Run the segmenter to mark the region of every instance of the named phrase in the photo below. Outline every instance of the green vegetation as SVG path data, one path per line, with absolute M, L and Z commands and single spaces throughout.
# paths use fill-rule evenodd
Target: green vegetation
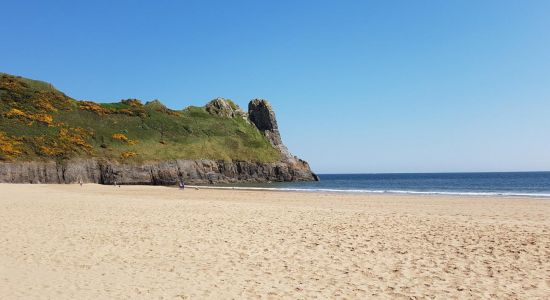
M 0 73 L 0 160 L 63 159 L 78 157 L 100 157 L 137 162 L 145 160 L 182 159 L 201 159 L 242 160 L 264 162 L 277 161 L 280 157 L 279 153 L 256 127 L 241 117 L 229 118 L 210 114 L 202 107 L 189 107 L 180 111 L 168 109 L 158 101 L 153 101 L 144 105 L 139 100 L 129 99 L 116 103 L 98 103 L 74 100 L 47 83 Z

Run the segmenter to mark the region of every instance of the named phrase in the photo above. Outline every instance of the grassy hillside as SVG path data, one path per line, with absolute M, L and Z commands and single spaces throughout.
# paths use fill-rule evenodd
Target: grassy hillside
M 181 111 L 169 110 L 156 100 L 143 105 L 139 100 L 130 99 L 108 104 L 74 100 L 47 83 L 0 73 L 0 160 L 63 159 L 78 157 L 100 157 L 137 162 L 145 160 L 182 159 L 214 159 L 270 162 L 278 160 L 280 156 L 258 129 L 242 117 L 224 117 L 208 113 L 204 107 L 189 107 Z

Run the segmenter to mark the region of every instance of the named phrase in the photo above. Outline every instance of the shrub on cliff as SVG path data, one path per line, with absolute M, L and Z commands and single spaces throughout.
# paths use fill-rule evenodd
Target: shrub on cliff
M 0 132 L 0 160 L 5 160 L 10 159 L 21 154 L 21 152 L 18 148 L 18 147 L 21 143 L 17 140 L 13 138 L 8 136 L 4 132 Z
M 111 159 L 151 160 L 184 159 L 241 160 L 263 162 L 273 162 L 280 159 L 281 154 L 259 130 L 246 119 L 246 114 L 233 102 L 220 98 L 208 108 L 202 107 L 191 107 L 181 110 L 170 110 L 157 100 L 144 104 L 136 99 L 128 99 L 115 103 L 97 103 L 90 101 L 77 101 L 67 96 L 48 83 L 0 73 L 0 130 L 4 137 L 0 143 L 2 159 L 64 159 L 74 157 L 99 157 Z

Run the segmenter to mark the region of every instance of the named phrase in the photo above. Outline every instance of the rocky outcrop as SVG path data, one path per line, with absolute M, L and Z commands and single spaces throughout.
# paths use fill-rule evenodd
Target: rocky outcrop
M 292 159 L 296 159 L 289 151 L 282 141 L 275 114 L 269 102 L 263 99 L 254 99 L 248 103 L 248 112 L 249 120 L 264 134 L 271 144 L 281 152 L 286 160 Z
M 205 107 L 206 111 L 213 115 L 216 115 L 222 117 L 227 117 L 232 118 L 237 117 L 246 118 L 246 113 L 241 110 L 240 107 L 230 100 L 223 98 L 219 97 L 214 99 L 207 103 Z
M 75 183 L 81 180 L 86 183 L 113 184 L 138 184 L 173 185 L 182 180 L 187 183 L 209 183 L 254 182 L 281 181 L 307 181 L 316 180 L 316 176 L 311 172 L 307 163 L 298 161 L 293 163 L 284 162 L 270 163 L 257 163 L 241 161 L 232 162 L 208 160 L 178 160 L 147 162 L 140 164 L 124 164 L 113 161 L 106 161 L 95 159 L 77 159 L 61 162 L 48 161 L 18 162 L 0 162 L 0 183 Z

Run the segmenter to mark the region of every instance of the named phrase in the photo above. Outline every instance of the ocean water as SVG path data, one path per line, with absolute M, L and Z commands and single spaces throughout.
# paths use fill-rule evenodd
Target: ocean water
M 235 188 L 243 188 L 297 191 L 315 191 L 361 193 L 426 194 L 470 195 L 491 196 L 517 196 L 550 197 L 550 172 L 492 172 L 490 173 L 418 173 L 384 174 L 319 174 L 321 181 L 317 182 L 300 182 L 230 185 Z

